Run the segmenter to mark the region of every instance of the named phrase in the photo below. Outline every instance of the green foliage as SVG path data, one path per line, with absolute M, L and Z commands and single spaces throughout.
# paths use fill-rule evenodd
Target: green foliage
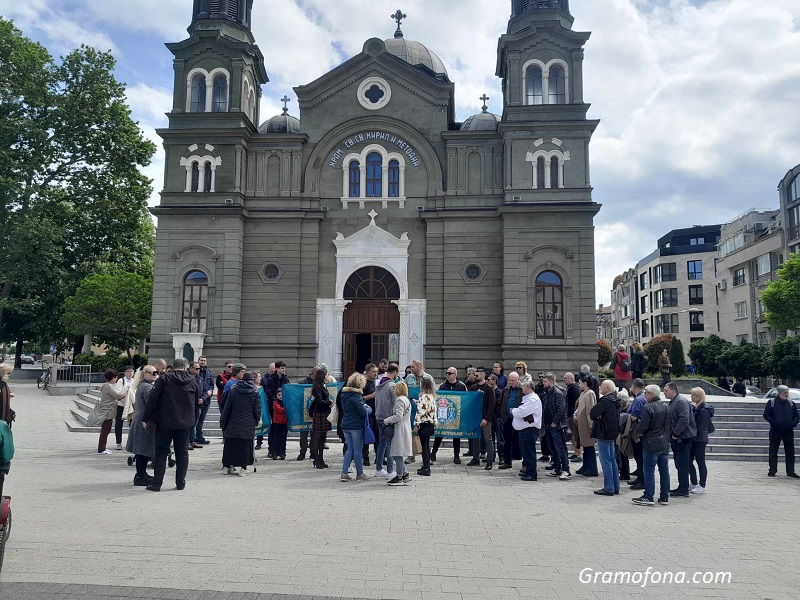
M 686 365 L 684 351 L 682 343 L 678 337 L 673 336 L 668 353 L 672 367 L 672 374 L 679 376 L 684 374 Z
M 653 337 L 644 347 L 644 351 L 648 357 L 649 363 L 647 370 L 649 372 L 658 372 L 658 358 L 664 349 L 670 350 L 672 343 L 673 336 L 670 334 L 660 334 Z
M 130 360 L 125 356 L 120 356 L 115 352 L 111 352 L 105 355 L 95 355 L 86 353 L 82 353 L 74 356 L 73 364 L 90 365 L 92 373 L 101 373 L 109 369 L 113 369 L 121 373 L 128 365 L 132 364 Z
M 609 364 L 613 357 L 613 351 L 610 345 L 607 341 L 603 340 L 597 340 L 596 344 L 598 351 L 598 357 L 597 362 L 599 367 L 603 367 Z
M 766 365 L 770 373 L 778 376 L 784 379 L 796 380 L 800 379 L 800 336 L 780 338 L 774 341 L 766 355 Z
M 761 294 L 761 301 L 766 311 L 766 319 L 773 328 L 779 330 L 791 330 L 800 329 L 800 255 L 795 254 L 790 256 L 777 271 L 778 279 L 770 283 Z
M 134 273 L 118 273 L 93 275 L 81 281 L 74 295 L 67 298 L 64 305 L 64 313 L 62 319 L 65 331 L 75 334 L 85 332 L 92 333 L 92 339 L 115 348 L 128 350 L 149 334 L 152 305 L 152 281 Z
M 712 335 L 692 343 L 688 353 L 693 365 L 699 373 L 711 377 L 719 377 L 727 374 L 727 369 L 721 358 L 724 351 L 728 348 L 732 346 L 732 344 L 716 335 Z
M 42 46 L 24 37 L 12 23 L 0 17 L 0 254 L 4 259 L 4 268 L 0 272 L 0 341 L 29 340 L 67 346 L 66 333 L 60 326 L 64 299 L 74 292 L 82 278 L 115 267 L 152 277 L 154 230 L 146 205 L 152 188 L 138 168 L 148 165 L 155 149 L 129 115 L 124 87 L 114 76 L 115 59 L 109 54 L 83 46 L 56 62 Z
M 730 345 L 723 350 L 720 356 L 720 361 L 726 372 L 732 374 L 737 378 L 744 379 L 750 379 L 756 377 L 760 377 L 766 374 L 768 370 L 768 366 L 766 362 L 766 351 L 762 348 L 753 344 L 743 342 L 740 346 Z

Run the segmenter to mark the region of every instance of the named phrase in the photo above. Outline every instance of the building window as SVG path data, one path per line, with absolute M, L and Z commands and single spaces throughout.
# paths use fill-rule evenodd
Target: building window
M 701 311 L 697 312 L 690 312 L 690 331 L 704 331 L 704 313 Z
M 212 192 L 212 167 L 210 162 L 206 162 L 204 168 L 204 192 Z
M 546 169 L 544 157 L 540 156 L 537 160 L 536 167 L 536 185 L 537 189 L 545 189 L 545 169 Z
M 399 197 L 400 193 L 400 168 L 398 160 L 392 160 L 389 162 L 388 175 L 389 180 L 388 185 L 388 197 Z
M 474 263 L 467 265 L 464 271 L 466 278 L 472 281 L 478 280 L 481 276 L 482 272 L 480 266 Z
M 191 91 L 191 99 L 190 110 L 195 113 L 204 112 L 206 104 L 206 77 L 201 74 L 197 74 L 192 78 Z
M 536 278 L 536 323 L 537 337 L 544 338 L 563 338 L 563 285 L 560 276 L 551 271 L 544 271 Z
M 788 210 L 788 235 L 789 241 L 797 240 L 800 236 L 800 204 Z M 794 182 L 798 185 L 798 181 L 796 178 Z
M 771 271 L 771 255 L 768 253 L 758 257 L 757 264 L 757 276 L 761 276 L 766 274 Z
M 800 174 L 791 181 L 787 187 L 787 196 L 786 200 L 787 204 L 800 200 Z
M 649 308 L 649 297 L 646 295 L 640 299 L 640 310 L 641 314 L 648 312 Z
M 700 280 L 703 278 L 702 269 L 702 260 L 695 260 L 693 261 L 688 261 L 687 264 L 688 280 Z
M 349 277 L 345 285 L 343 298 L 347 300 L 388 299 L 400 299 L 400 289 L 397 281 L 393 275 L 385 269 L 375 266 L 360 268 Z
M 676 274 L 676 263 L 664 263 L 666 264 L 657 265 L 654 270 L 654 279 L 653 283 L 657 284 L 662 282 L 675 281 L 677 277 Z
M 360 166 L 358 161 L 354 160 L 349 163 L 349 197 L 354 198 L 360 197 Z
M 641 322 L 641 334 L 642 338 L 646 338 L 650 337 L 650 332 L 649 321 L 645 320 Z
M 550 188 L 559 188 L 560 168 L 559 161 L 557 157 L 553 156 L 550 161 Z
M 694 285 L 689 287 L 689 305 L 703 305 L 703 285 Z
M 199 162 L 195 161 L 191 163 L 191 183 L 190 192 L 199 192 Z
M 734 274 L 733 283 L 734 286 L 737 286 L 745 284 L 745 268 L 740 268 L 735 270 Z
M 700 237 L 696 238 L 691 238 L 690 241 L 690 245 L 701 245 L 705 243 L 705 241 L 704 237 Z
M 227 112 L 228 85 L 226 76 L 221 74 L 215 76 L 213 80 L 212 112 Z
M 659 290 L 655 295 L 654 309 L 657 309 L 667 307 L 678 307 L 678 297 L 676 288 L 669 288 L 667 289 Z
M 656 316 L 654 326 L 658 334 L 659 333 L 679 333 L 679 328 L 678 324 L 679 318 L 679 314 L 668 314 L 666 315 L 660 315 Z
M 649 274 L 647 272 L 640 274 L 640 288 L 642 291 L 648 289 L 649 285 Z
M 372 152 L 367 156 L 366 193 L 366 197 L 382 197 L 382 156 L 376 152 Z
M 533 65 L 526 70 L 526 105 L 542 105 L 544 102 L 543 87 L 543 77 L 541 67 Z
M 747 301 L 742 301 L 744 302 L 739 302 L 735 303 L 736 318 L 739 319 L 743 318 L 747 318 L 748 314 L 747 307 Z
M 548 80 L 549 94 L 549 104 L 566 104 L 566 79 L 564 67 L 556 65 L 550 68 Z
M 201 271 L 197 270 L 193 270 L 186 275 L 184 281 L 182 319 L 182 332 L 202 333 L 206 332 L 208 294 L 208 277 Z

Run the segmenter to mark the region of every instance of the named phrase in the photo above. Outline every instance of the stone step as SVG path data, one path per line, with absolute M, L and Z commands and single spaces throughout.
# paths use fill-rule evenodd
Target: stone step
M 769 447 L 769 443 L 761 444 L 725 444 L 709 443 L 706 450 L 707 454 L 716 453 L 729 454 L 727 453 L 746 454 L 768 454 Z
M 734 421 L 732 422 L 757 422 L 766 423 L 761 413 L 735 413 L 733 414 L 715 414 L 713 418 L 714 424 Z
M 733 436 L 719 436 L 716 431 L 715 433 L 709 436 L 709 445 L 717 445 L 721 444 L 734 445 L 740 445 L 759 444 L 761 443 L 768 444 L 768 436 L 743 436 L 739 437 Z M 795 439 L 797 443 L 800 443 L 800 431 L 795 434 Z
M 706 459 L 713 461 L 719 460 L 722 461 L 737 461 L 760 462 L 764 463 L 765 471 L 767 468 L 767 457 L 765 454 L 755 453 L 724 453 L 720 452 L 707 454 Z M 784 462 L 784 457 L 781 451 L 778 457 L 779 462 Z

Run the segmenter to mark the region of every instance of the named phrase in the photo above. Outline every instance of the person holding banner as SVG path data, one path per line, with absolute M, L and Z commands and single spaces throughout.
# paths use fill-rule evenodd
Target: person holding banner
M 351 462 L 355 462 L 357 476 L 355 480 L 364 481 L 369 479 L 363 472 L 362 450 L 364 437 L 364 431 L 366 418 L 371 411 L 365 402 L 363 396 L 363 391 L 366 384 L 366 378 L 360 373 L 355 372 L 349 377 L 346 385 L 339 394 L 337 403 L 340 407 L 341 423 L 340 427 L 343 432 L 347 448 L 344 456 L 340 480 L 344 482 L 353 480 L 348 473 Z
M 446 369 L 446 379 L 440 386 L 440 391 L 452 391 L 467 392 L 467 385 L 457 379 L 458 372 L 456 368 L 451 366 Z M 460 453 L 460 438 L 452 438 L 454 453 L 454 464 L 461 464 Z M 433 450 L 431 454 L 431 461 L 436 461 L 436 454 L 444 438 L 438 435 L 434 440 Z
M 391 486 L 406 485 L 410 480 L 404 460 L 408 456 L 412 453 L 412 437 L 410 417 L 411 405 L 408 397 L 409 391 L 405 382 L 401 382 L 395 385 L 395 403 L 392 415 L 383 420 L 386 425 L 395 425 L 390 448 L 390 458 L 394 459 L 396 468 L 395 477 L 387 483 Z
M 518 434 L 524 461 L 524 473 L 520 473 L 521 481 L 537 481 L 536 453 L 535 444 L 542 425 L 542 404 L 534 389 L 534 385 L 531 380 L 527 380 L 522 386 L 523 397 L 519 406 L 511 407 L 510 412 L 513 418 L 512 424 L 513 428 Z
M 327 378 L 327 370 L 320 367 L 314 373 L 311 394 L 313 400 L 309 410 L 312 418 L 311 451 L 311 456 L 315 468 L 320 469 L 328 468 L 323 456 L 327 431 L 331 430 L 333 425 L 327 420 L 331 412 L 332 401 L 326 386 Z
M 417 429 L 422 448 L 423 467 L 417 470 L 417 474 L 423 476 L 431 476 L 430 463 L 430 439 L 438 422 L 436 415 L 437 409 L 435 391 L 429 380 L 422 379 L 421 393 L 418 399 L 414 401 L 417 407 L 415 419 L 415 428 Z

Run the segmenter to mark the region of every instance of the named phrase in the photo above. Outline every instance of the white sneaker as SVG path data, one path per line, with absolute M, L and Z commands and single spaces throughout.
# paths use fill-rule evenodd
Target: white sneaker
M 376 470 L 374 477 L 377 478 L 387 478 L 389 473 L 385 470 L 378 470 L 377 472 Z
M 250 473 L 247 469 L 243 468 L 240 468 L 237 473 L 239 477 L 245 477 L 249 475 Z
M 230 473 L 231 474 L 235 475 L 239 475 L 240 468 L 232 467 Z
M 696 494 L 702 494 L 706 493 L 706 488 L 699 485 L 691 489 L 690 492 Z
M 116 450 L 119 451 L 121 451 L 123 449 L 121 444 L 117 444 L 116 446 Z
M 107 449 L 101 452 L 98 452 L 98 455 L 110 455 L 113 453 L 109 450 Z
M 568 472 L 565 471 L 560 473 L 558 477 L 560 481 L 561 480 L 570 480 L 572 479 L 572 475 Z

